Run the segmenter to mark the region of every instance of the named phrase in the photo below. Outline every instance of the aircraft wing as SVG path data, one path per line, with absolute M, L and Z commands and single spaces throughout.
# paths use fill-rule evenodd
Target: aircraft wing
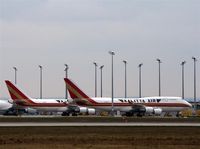
M 132 112 L 145 112 L 146 110 L 146 106 L 145 106 L 141 104 L 133 104 L 132 107 Z

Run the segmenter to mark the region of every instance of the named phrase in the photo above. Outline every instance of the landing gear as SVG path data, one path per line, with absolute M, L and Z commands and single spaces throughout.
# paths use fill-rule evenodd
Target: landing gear
M 137 117 L 141 117 L 144 116 L 144 113 L 137 113 Z
M 76 113 L 72 113 L 72 116 L 78 116 L 78 114 Z
M 64 112 L 63 111 L 62 116 L 69 116 L 69 113 L 68 112 Z
M 126 112 L 125 116 L 126 115 L 128 117 L 130 117 L 134 115 L 133 112 Z
M 145 115 L 145 113 L 141 112 L 143 113 L 139 112 L 126 112 L 125 116 L 130 117 L 136 115 L 137 117 L 141 117 Z
M 78 114 L 74 112 L 68 113 L 70 112 L 64 112 L 63 111 L 62 116 L 77 116 Z
M 179 118 L 181 114 L 179 113 L 181 112 L 177 112 L 176 114 L 176 118 L 177 116 Z

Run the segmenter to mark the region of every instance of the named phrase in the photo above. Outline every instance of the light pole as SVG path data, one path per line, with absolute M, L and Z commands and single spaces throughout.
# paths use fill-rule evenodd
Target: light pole
M 40 71 L 40 99 L 42 99 L 42 67 L 43 66 L 39 65 Z
M 160 72 L 161 74 L 160 69 L 160 64 L 162 63 L 160 59 L 157 59 L 159 66 L 159 96 L 161 96 L 161 75 Z
M 187 61 L 183 61 L 181 64 L 182 68 L 182 99 L 184 99 L 184 66 L 186 62 Z
M 141 68 L 143 64 L 144 63 L 142 63 L 138 65 L 139 71 L 139 98 L 141 98 Z
M 194 110 L 195 112 L 197 107 L 196 100 L 196 63 L 197 59 L 194 57 L 191 58 L 194 60 Z
M 125 65 L 125 98 L 127 98 L 127 66 L 126 68 L 127 64 L 127 62 L 128 61 L 124 60 L 123 61 Z
M 15 84 L 17 84 L 17 71 L 18 71 L 16 67 L 13 67 L 13 68 L 15 72 Z
M 93 63 L 95 67 L 95 97 L 97 97 L 97 66 L 98 66 L 96 62 L 93 62 Z
M 66 68 L 65 69 L 64 71 L 66 72 L 65 77 L 68 78 L 68 72 L 69 66 L 66 64 L 64 64 Z M 65 93 L 65 98 L 68 99 L 67 84 L 65 82 L 66 86 Z
M 102 70 L 104 66 L 103 64 L 101 67 L 100 65 L 101 76 L 101 98 L 102 96 L 103 93 L 102 92 L 103 92 L 102 89 L 103 91 L 102 86 Z
M 113 57 L 115 54 L 115 52 L 111 51 L 109 51 L 109 53 L 111 56 L 111 68 L 112 66 L 111 71 L 111 82 L 112 86 L 111 84 L 112 96 L 111 94 L 112 102 L 112 107 L 111 111 L 113 111 L 111 113 L 114 117 L 114 106 L 113 102 L 114 96 L 114 92 L 113 79 Z

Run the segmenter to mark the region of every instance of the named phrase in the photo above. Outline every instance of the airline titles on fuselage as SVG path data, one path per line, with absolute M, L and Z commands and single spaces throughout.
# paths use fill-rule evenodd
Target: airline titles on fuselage
M 145 99 L 147 100 L 141 99 L 119 99 L 120 102 L 125 103 L 158 103 L 162 100 L 160 99 Z

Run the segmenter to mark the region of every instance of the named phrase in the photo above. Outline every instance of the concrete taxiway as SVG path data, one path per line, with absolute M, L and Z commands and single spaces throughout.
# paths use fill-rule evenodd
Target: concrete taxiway
M 169 127 L 200 127 L 200 123 L 158 123 L 154 122 L 148 123 L 143 122 L 125 123 L 105 123 L 107 122 L 99 123 L 87 123 L 69 122 L 71 123 L 63 122 L 56 123 L 42 122 L 1 122 L 0 125 L 0 127 L 43 127 L 41 126 L 46 127 L 44 126 L 49 127 L 47 126 L 54 127 L 94 127 L 92 126 L 97 127 L 99 126 L 104 127 L 114 127 L 112 126 L 121 127 L 127 127 L 125 126 L 133 127 L 131 126 L 140 127 L 154 127 L 158 126 Z

